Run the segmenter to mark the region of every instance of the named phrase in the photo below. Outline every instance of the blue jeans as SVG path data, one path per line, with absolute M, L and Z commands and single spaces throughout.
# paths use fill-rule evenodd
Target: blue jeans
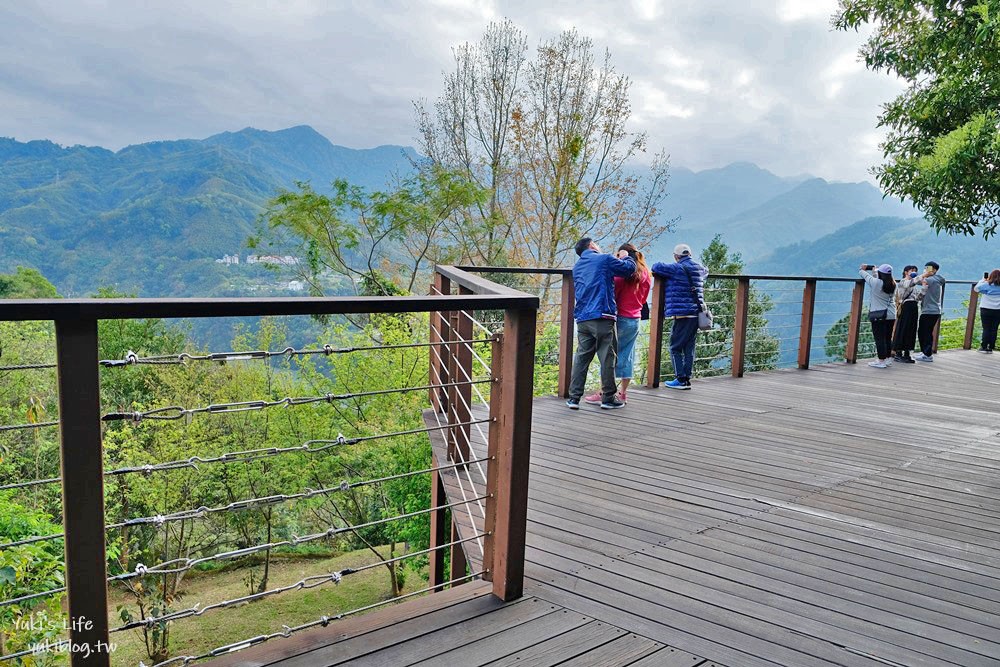
M 686 317 L 684 318 L 677 318 L 673 320 L 670 344 L 670 352 L 676 379 L 683 381 L 689 381 L 692 374 L 695 355 L 696 337 L 698 330 L 698 317 Z
M 629 379 L 633 378 L 635 344 L 638 333 L 640 318 L 626 318 L 620 317 L 617 319 L 618 353 L 615 374 L 618 379 Z

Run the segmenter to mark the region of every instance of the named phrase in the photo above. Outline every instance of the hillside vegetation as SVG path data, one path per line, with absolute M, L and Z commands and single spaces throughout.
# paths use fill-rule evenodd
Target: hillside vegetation
M 406 148 L 386 146 L 365 151 L 335 146 L 309 127 L 296 127 L 274 133 L 249 128 L 200 140 L 163 141 L 131 146 L 115 152 L 93 147 L 62 147 L 47 141 L 20 142 L 0 138 L 0 272 L 11 272 L 19 265 L 38 269 L 67 296 L 84 295 L 103 285 L 146 296 L 220 295 L 240 291 L 231 272 L 214 260 L 246 249 L 244 245 L 268 199 L 298 181 L 310 181 L 323 192 L 334 178 L 343 177 L 368 188 L 381 187 L 393 174 L 411 169 Z

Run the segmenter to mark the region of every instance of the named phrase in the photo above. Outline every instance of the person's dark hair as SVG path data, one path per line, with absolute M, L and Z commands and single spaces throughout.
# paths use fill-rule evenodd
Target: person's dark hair
M 929 261 L 925 263 L 925 266 L 929 266 L 935 270 L 937 272 L 940 268 L 939 264 L 933 261 Z
M 878 272 L 877 275 L 881 279 L 883 292 L 887 294 L 892 294 L 895 290 L 896 284 L 891 274 L 888 273 Z
M 988 275 L 988 281 L 990 285 L 1000 286 L 1000 269 L 995 269 Z
M 908 265 L 904 267 L 902 277 L 906 278 L 910 272 L 918 271 L 918 267 L 914 265 Z
M 624 243 L 617 250 L 625 250 L 636 263 L 636 270 L 633 275 L 626 278 L 628 282 L 638 285 L 644 276 L 650 275 L 650 271 L 645 260 L 644 254 L 640 251 L 631 243 Z
M 575 247 L 576 255 L 581 256 L 583 252 L 589 248 L 592 242 L 592 238 L 588 237 L 584 237 L 577 242 Z

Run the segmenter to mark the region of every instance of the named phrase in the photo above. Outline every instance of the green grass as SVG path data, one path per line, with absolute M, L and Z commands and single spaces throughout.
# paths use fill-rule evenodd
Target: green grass
M 254 602 L 207 612 L 202 616 L 178 620 L 170 625 L 171 656 L 196 655 L 218 647 L 259 635 L 280 631 L 283 625 L 293 626 L 388 599 L 391 595 L 388 571 L 384 566 L 345 576 L 340 585 L 326 584 L 313 589 L 288 591 Z M 204 605 L 248 595 L 249 591 L 245 582 L 249 572 L 247 567 L 217 572 L 191 572 L 182 583 L 181 597 L 173 605 L 173 610 L 186 609 L 197 603 Z M 323 559 L 282 559 L 272 562 L 268 589 L 293 584 L 307 576 L 328 573 L 375 562 L 375 556 L 367 549 Z M 141 629 L 112 634 L 112 641 L 117 645 L 111 659 L 115 665 L 136 665 L 141 660 L 149 663 Z M 135 616 L 139 614 L 130 595 L 122 590 L 114 590 L 110 592 L 109 607 L 112 627 L 122 624 L 117 612 L 119 605 L 128 604 Z M 404 593 L 424 588 L 427 584 L 419 574 L 408 570 Z M 386 555 L 388 548 L 379 548 Z

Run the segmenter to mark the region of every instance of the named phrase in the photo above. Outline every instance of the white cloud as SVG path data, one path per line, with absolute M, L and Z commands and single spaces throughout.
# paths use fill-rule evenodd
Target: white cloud
M 633 79 L 634 128 L 650 132 L 650 149 L 667 148 L 675 165 L 701 167 L 748 159 L 786 175 L 807 172 L 839 180 L 867 178 L 866 169 L 878 156 L 860 138 L 874 131 L 879 105 L 902 90 L 898 80 L 868 72 L 854 55 L 865 34 L 832 32 L 827 21 L 835 8 L 834 0 L 698 0 L 635 0 L 629 3 L 577 0 L 572 5 L 521 0 L 384 0 L 379 3 L 290 0 L 286 3 L 246 3 L 235 0 L 177 0 L 169 4 L 89 0 L 22 0 L 0 5 L 0 109 L 0 134 L 25 139 L 50 138 L 64 144 L 87 143 L 115 147 L 156 139 L 204 136 L 249 125 L 272 129 L 308 123 L 337 143 L 358 147 L 416 141 L 411 100 L 437 97 L 457 43 L 477 40 L 490 20 L 507 16 L 525 31 L 530 48 L 571 26 L 593 39 L 596 49 L 610 48 L 617 70 Z
M 646 81 L 634 81 L 632 91 L 632 96 L 635 103 L 636 121 L 646 123 L 665 118 L 691 118 L 694 114 L 694 110 L 681 104 L 662 89 Z
M 810 21 L 821 20 L 828 21 L 837 8 L 837 0 L 781 0 L 777 7 L 777 15 L 780 21 L 786 23 L 806 20 Z
M 651 21 L 658 18 L 662 12 L 662 8 L 660 0 L 632 0 L 631 4 L 637 16 L 644 21 Z

